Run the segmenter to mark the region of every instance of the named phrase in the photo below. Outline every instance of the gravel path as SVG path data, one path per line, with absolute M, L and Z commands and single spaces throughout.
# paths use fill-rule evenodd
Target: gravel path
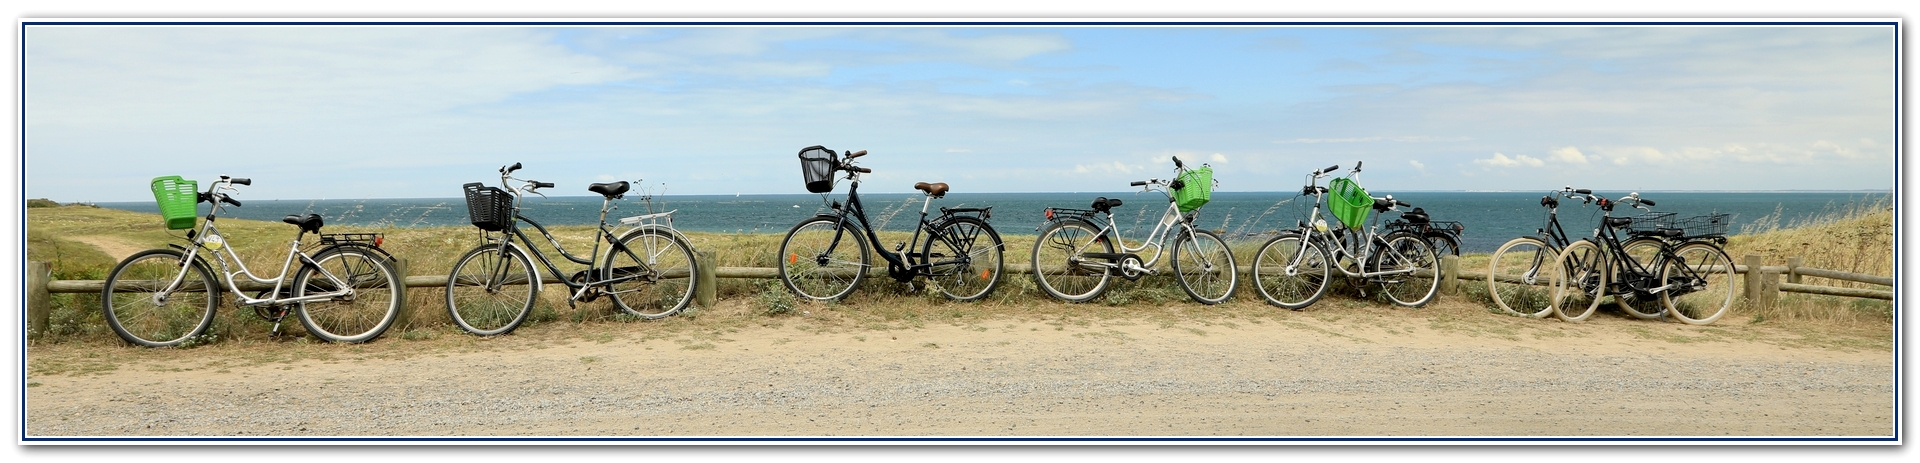
M 1075 327 L 1009 321 L 1005 325 L 821 334 L 790 328 L 754 328 L 725 334 L 711 344 L 623 338 L 503 352 L 425 354 L 399 360 L 365 359 L 270 364 L 213 371 L 134 366 L 100 374 L 30 377 L 26 422 L 29 436 L 1198 436 L 1884 436 L 1892 434 L 1893 365 L 1887 352 L 1841 352 L 1729 341 L 1702 343 L 1650 341 L 1622 335 L 1519 341 L 1434 332 L 1342 334 L 1272 324 L 1201 329 L 1131 325 Z

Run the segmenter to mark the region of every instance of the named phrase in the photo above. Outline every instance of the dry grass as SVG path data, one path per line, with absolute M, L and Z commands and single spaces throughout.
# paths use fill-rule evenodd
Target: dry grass
M 1894 215 L 1891 203 L 1883 196 L 1876 201 L 1857 201 L 1847 205 L 1830 207 L 1823 213 L 1790 223 L 1781 223 L 1779 210 L 1742 229 L 1743 235 L 1733 236 L 1726 247 L 1727 254 L 1743 264 L 1745 255 L 1761 255 L 1764 265 L 1786 265 L 1788 256 L 1802 257 L 1804 266 L 1823 269 L 1884 276 L 1891 275 L 1897 262 L 1893 253 Z M 1750 315 L 1754 322 L 1777 321 L 1853 324 L 1883 324 L 1891 322 L 1893 306 L 1889 301 L 1787 293 L 1783 293 L 1778 304 L 1769 308 L 1736 307 L 1736 314 Z M 1885 286 L 1816 277 L 1803 277 L 1803 284 L 1886 290 Z

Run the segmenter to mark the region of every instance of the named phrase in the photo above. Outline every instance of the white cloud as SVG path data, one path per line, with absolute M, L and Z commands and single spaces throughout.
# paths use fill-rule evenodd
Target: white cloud
M 1588 164 L 1588 158 L 1575 147 L 1565 147 L 1551 151 L 1550 159 L 1556 161 L 1571 164 Z
M 1483 159 L 1476 159 L 1472 161 L 1473 163 L 1497 167 L 1509 167 L 1516 166 L 1539 167 L 1544 165 L 1544 161 L 1523 154 L 1510 158 L 1503 154 L 1496 152 L 1491 158 Z
M 1426 166 L 1418 160 L 1409 160 L 1409 164 L 1415 168 L 1415 169 L 1423 174 L 1426 174 Z
M 1208 157 L 1211 163 L 1219 163 L 1224 164 L 1229 162 L 1227 157 L 1225 155 L 1218 153 L 1214 153 Z
M 1119 161 L 1115 161 L 1111 163 L 1081 164 L 1074 167 L 1073 172 L 1078 173 L 1131 173 L 1144 170 L 1144 166 L 1134 165 L 1128 165 Z

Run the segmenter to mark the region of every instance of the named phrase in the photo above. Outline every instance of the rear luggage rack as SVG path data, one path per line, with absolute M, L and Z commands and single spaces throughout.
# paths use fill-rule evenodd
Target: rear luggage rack
M 321 245 L 328 246 L 347 243 L 354 243 L 371 245 L 378 248 L 383 242 L 383 235 L 378 233 L 342 233 L 338 234 L 321 234 Z

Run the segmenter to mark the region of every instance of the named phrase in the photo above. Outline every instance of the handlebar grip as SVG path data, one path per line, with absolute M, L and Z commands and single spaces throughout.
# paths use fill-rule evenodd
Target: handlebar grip
M 1130 183 L 1130 186 L 1135 186 L 1135 187 L 1148 185 L 1146 184 L 1149 182 L 1143 181 L 1135 181 Z
M 851 159 L 866 155 L 868 153 L 867 150 L 861 150 L 848 153 L 845 159 L 851 160 Z
M 537 188 L 551 188 L 555 186 L 555 183 L 545 182 L 541 182 L 535 181 L 531 183 Z
M 501 173 L 511 173 L 518 170 L 522 168 L 522 163 L 516 162 L 510 166 L 501 168 Z
M 1402 201 L 1395 199 L 1397 200 L 1393 200 L 1396 205 L 1403 207 L 1411 207 L 1413 206 L 1409 203 Z
M 1336 164 L 1315 172 L 1315 176 L 1316 175 L 1322 174 L 1334 171 L 1339 169 L 1339 165 Z
M 1644 199 L 1640 199 L 1639 202 L 1647 206 L 1656 206 L 1656 203 L 1653 201 Z
M 1362 171 L 1361 170 L 1363 164 L 1363 161 L 1357 161 L 1353 170 L 1356 172 Z
M 237 207 L 241 206 L 240 202 L 229 197 L 221 196 L 220 201 L 225 202 Z
M 872 173 L 871 169 L 867 168 L 850 166 L 847 170 L 858 173 Z
M 1172 160 L 1176 167 L 1177 168 L 1184 168 L 1183 162 L 1176 156 L 1172 156 Z
M 1592 192 L 1592 190 L 1588 189 L 1577 189 L 1572 191 L 1577 194 L 1582 194 L 1584 195 L 1593 193 Z
M 231 178 L 229 182 L 233 184 L 244 185 L 251 185 L 251 180 L 247 178 Z

